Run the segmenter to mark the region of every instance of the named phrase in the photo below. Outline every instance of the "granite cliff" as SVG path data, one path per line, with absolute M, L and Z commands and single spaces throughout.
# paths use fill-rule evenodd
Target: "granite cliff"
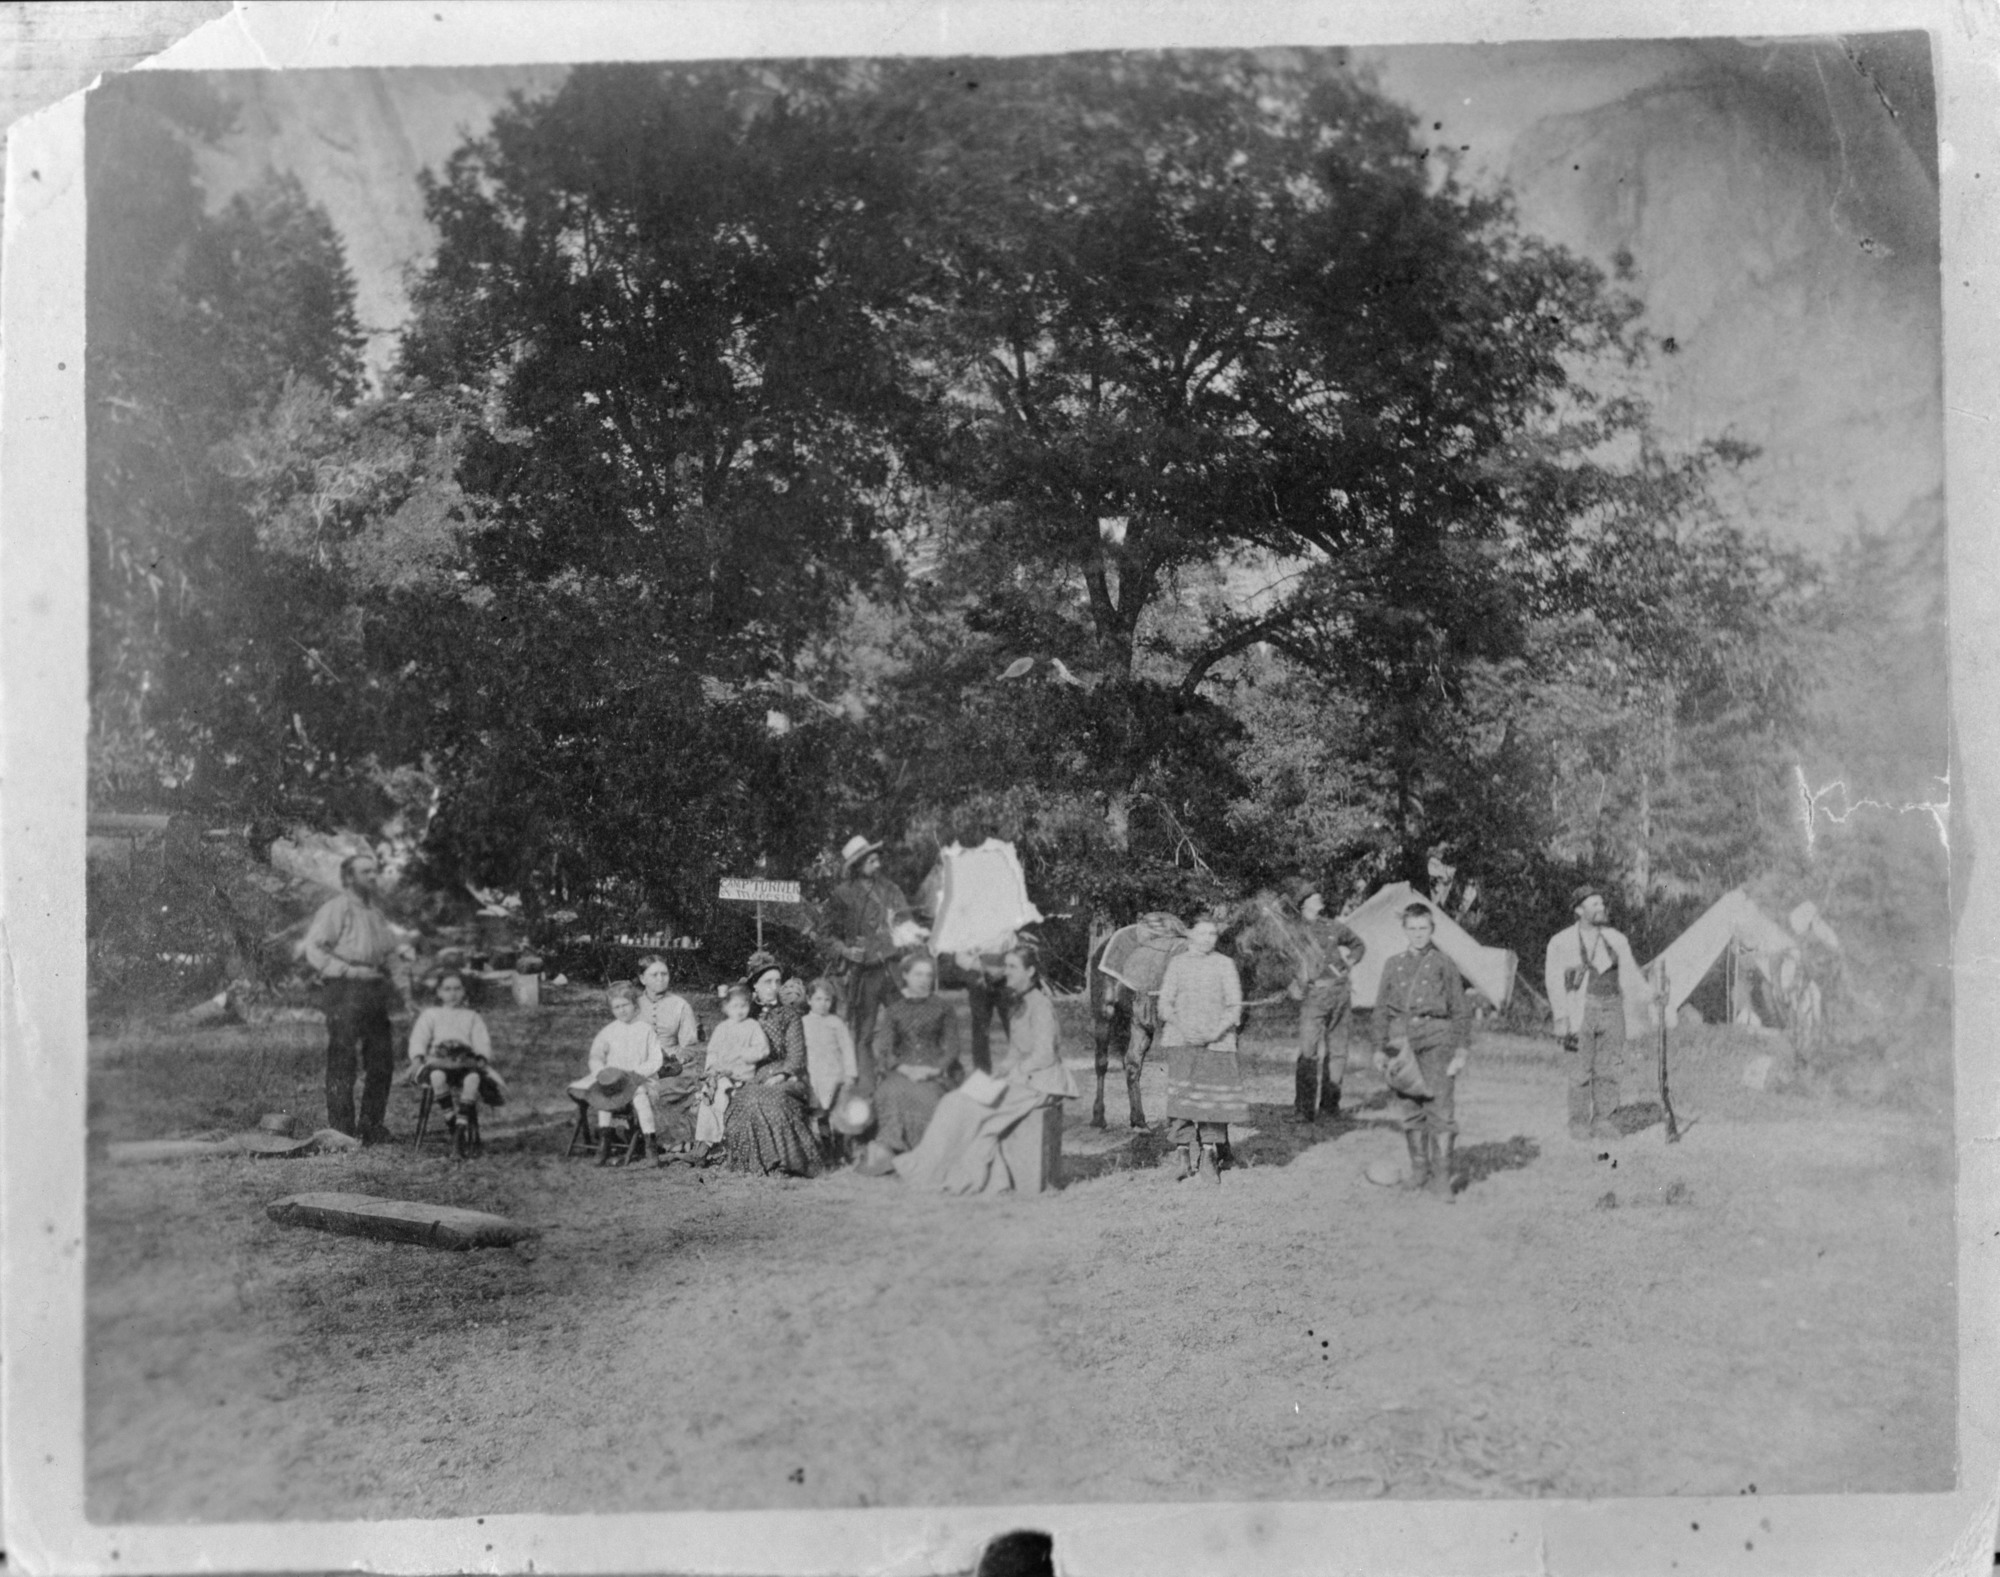
M 1645 379 L 1667 441 L 1679 444 L 1728 433 L 1762 451 L 1723 494 L 1732 511 L 1798 545 L 1827 547 L 1856 528 L 1927 536 L 1941 527 L 1941 366 L 1935 134 L 1929 57 L 1922 35 L 1885 35 L 1859 41 L 1594 43 L 1397 49 L 1364 54 L 1386 92 L 1417 110 L 1429 135 L 1469 181 L 1509 185 L 1526 225 L 1611 267 L 1623 256 L 1662 348 Z M 406 307 L 405 277 L 432 245 L 415 178 L 484 126 L 510 93 L 546 92 L 561 80 L 562 67 L 233 73 L 215 79 L 237 108 L 236 132 L 206 158 L 204 172 L 216 202 L 273 166 L 293 172 L 333 217 L 350 250 L 373 367 L 385 366 Z

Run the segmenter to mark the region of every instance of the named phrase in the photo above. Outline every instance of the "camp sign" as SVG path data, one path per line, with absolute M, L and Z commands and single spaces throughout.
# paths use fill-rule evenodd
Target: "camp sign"
M 800 884 L 795 881 L 786 881 L 736 878 L 722 878 L 718 895 L 720 900 L 729 901 L 786 904 L 797 904 L 801 902 Z

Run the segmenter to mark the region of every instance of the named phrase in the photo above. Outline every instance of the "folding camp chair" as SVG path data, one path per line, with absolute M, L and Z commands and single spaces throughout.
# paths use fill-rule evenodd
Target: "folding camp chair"
M 631 1106 L 612 1112 L 612 1127 L 618 1144 L 623 1147 L 623 1163 L 629 1165 L 641 1159 L 644 1153 L 644 1135 Z M 598 1130 L 592 1119 L 595 1110 L 582 1097 L 572 1094 L 571 1098 L 577 1109 L 577 1115 L 565 1151 L 565 1158 L 573 1158 L 581 1147 L 588 1154 L 595 1150 Z

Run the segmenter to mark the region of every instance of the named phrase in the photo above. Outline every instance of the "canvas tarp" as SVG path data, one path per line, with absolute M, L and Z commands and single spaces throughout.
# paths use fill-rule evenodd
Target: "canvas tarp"
M 941 851 L 930 950 L 935 954 L 990 954 L 1006 948 L 1019 930 L 1044 918 L 1028 896 L 1025 876 L 1012 844 L 989 838 L 977 847 L 968 850 L 955 844 Z
M 1167 914 L 1148 914 L 1133 925 L 1118 929 L 1107 941 L 1097 964 L 1101 972 L 1137 993 L 1157 993 L 1170 960 L 1186 949 L 1186 927 L 1178 918 Z
M 1352 1001 L 1356 1007 L 1373 1008 L 1386 960 L 1407 946 L 1401 915 L 1408 903 L 1429 901 L 1407 883 L 1396 883 L 1381 889 L 1341 919 L 1362 938 L 1367 950 L 1351 976 Z M 1518 959 L 1511 951 L 1481 944 L 1447 915 L 1433 906 L 1435 944 L 1458 966 L 1468 985 L 1496 1007 L 1504 1006 L 1511 992 Z

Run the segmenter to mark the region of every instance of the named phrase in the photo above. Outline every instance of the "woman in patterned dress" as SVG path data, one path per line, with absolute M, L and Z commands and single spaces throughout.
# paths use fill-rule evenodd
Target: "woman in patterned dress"
M 818 1170 L 817 1150 L 808 1115 L 806 1038 L 798 1011 L 778 999 L 782 970 L 774 956 L 761 951 L 751 956 L 744 980 L 752 995 L 752 1016 L 760 1023 L 771 1046 L 771 1058 L 757 1069 L 753 1080 L 732 1092 L 725 1122 L 724 1141 L 727 1163 L 731 1170 L 810 1176 Z

